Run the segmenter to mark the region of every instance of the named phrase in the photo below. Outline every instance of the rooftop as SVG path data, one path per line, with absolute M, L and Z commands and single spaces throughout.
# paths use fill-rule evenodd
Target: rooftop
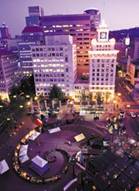
M 43 32 L 43 29 L 41 27 L 37 26 L 27 26 L 23 29 L 22 33 L 38 33 L 36 32 L 40 33 L 38 32 Z

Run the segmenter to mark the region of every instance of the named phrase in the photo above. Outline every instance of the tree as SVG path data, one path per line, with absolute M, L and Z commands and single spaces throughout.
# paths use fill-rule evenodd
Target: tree
M 61 89 L 62 88 L 57 87 L 59 86 L 54 85 L 53 86 L 50 91 L 49 96 L 49 100 L 59 100 L 63 101 L 65 98 L 65 96 Z
M 33 74 L 32 76 L 24 78 L 21 80 L 20 84 L 17 85 L 12 87 L 12 88 L 10 92 L 10 99 L 12 99 L 13 95 L 18 95 L 16 96 L 23 95 L 35 96 L 35 87 Z
M 110 102 L 109 101 L 109 100 L 111 93 L 110 92 L 106 92 L 106 103 Z
M 85 92 L 82 92 L 81 97 L 81 103 L 84 104 L 86 103 L 86 97 Z
M 103 103 L 102 97 L 100 92 L 98 92 L 96 98 L 97 104 L 100 105 Z

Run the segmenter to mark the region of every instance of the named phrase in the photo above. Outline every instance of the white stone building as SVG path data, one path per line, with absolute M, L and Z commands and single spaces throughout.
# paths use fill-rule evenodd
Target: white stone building
M 33 71 L 34 75 L 36 94 L 37 95 L 43 94 L 44 95 L 48 95 L 53 85 L 56 85 L 62 89 L 66 94 L 66 95 L 70 95 L 72 93 L 74 84 L 74 80 L 76 79 L 76 47 L 73 43 L 73 38 L 69 35 L 57 35 L 51 34 L 53 35 L 47 35 L 45 41 L 45 45 L 38 45 L 32 46 Z
M 89 89 L 92 93 L 93 99 L 97 99 L 98 94 L 101 95 L 102 99 L 109 102 L 109 101 L 113 100 L 114 96 L 115 88 L 116 68 L 117 62 L 117 57 L 118 51 L 114 49 L 115 45 L 115 39 L 110 39 L 109 41 L 109 32 L 107 27 L 105 23 L 103 21 L 102 23 L 97 30 L 97 39 L 93 39 L 92 42 L 92 49 L 89 53 L 90 64 L 89 73 Z

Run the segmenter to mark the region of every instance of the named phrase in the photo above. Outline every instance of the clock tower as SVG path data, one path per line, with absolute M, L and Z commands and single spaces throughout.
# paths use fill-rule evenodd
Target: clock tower
M 97 39 L 93 39 L 91 44 L 92 46 L 91 51 L 89 51 L 89 58 L 90 62 L 89 67 L 89 87 L 91 92 L 94 99 L 95 100 L 97 100 L 97 97 L 101 97 L 103 101 L 108 103 L 109 102 L 113 101 L 114 97 L 115 87 L 116 67 L 117 63 L 117 58 L 118 50 L 115 49 L 115 39 L 109 39 L 109 31 L 107 26 L 103 20 L 97 30 L 98 34 L 96 38 Z
M 99 26 L 98 30 L 97 28 L 98 35 L 97 39 L 98 38 L 97 40 L 100 42 L 108 42 L 109 38 L 109 31 L 107 26 L 104 20 L 103 20 Z

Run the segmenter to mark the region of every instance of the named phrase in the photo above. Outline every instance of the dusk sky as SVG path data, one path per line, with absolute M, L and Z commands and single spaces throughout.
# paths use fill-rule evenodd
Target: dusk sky
M 101 11 L 104 18 L 110 29 L 128 28 L 131 27 L 139 26 L 139 0 L 0 0 L 0 23 L 1 23 L 5 22 L 9 27 L 12 34 L 20 34 L 22 30 L 25 25 L 25 16 L 27 16 L 28 12 L 28 8 L 26 7 L 33 5 L 39 5 L 43 7 L 46 15 L 55 14 L 76 13 L 82 13 L 84 9 L 97 8 Z

